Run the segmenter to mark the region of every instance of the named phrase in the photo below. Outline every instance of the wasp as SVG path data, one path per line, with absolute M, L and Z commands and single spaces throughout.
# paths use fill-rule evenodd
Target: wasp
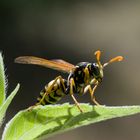
M 15 60 L 16 63 L 28 64 L 32 64 L 42 66 L 67 73 L 69 74 L 67 79 L 62 78 L 62 76 L 59 76 L 45 85 L 44 89 L 40 92 L 40 96 L 37 99 L 37 103 L 34 105 L 43 105 L 54 104 L 64 97 L 64 96 L 69 94 L 72 98 L 75 103 L 75 104 L 82 113 L 83 111 L 80 106 L 79 103 L 75 97 L 74 94 L 78 94 L 82 95 L 88 92 L 90 93 L 91 100 L 97 105 L 100 105 L 96 100 L 94 93 L 99 84 L 102 82 L 104 75 L 104 68 L 111 63 L 124 60 L 122 56 L 118 56 L 111 59 L 106 63 L 105 62 L 102 66 L 100 59 L 101 55 L 101 51 L 99 50 L 94 53 L 96 57 L 97 62 L 93 63 L 94 62 L 81 62 L 76 65 L 74 65 L 61 59 L 55 59 L 49 60 L 32 56 L 25 56 L 17 57 Z

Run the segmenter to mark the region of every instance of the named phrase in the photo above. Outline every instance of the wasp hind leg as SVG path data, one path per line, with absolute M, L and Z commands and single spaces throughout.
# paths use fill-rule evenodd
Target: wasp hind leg
M 47 90 L 48 92 L 51 91 L 55 84 L 56 84 L 57 80 L 60 80 L 60 82 L 62 85 L 64 89 L 65 92 L 66 90 L 66 88 L 64 83 L 64 79 L 60 76 L 59 76 L 55 78 L 53 82 Z
M 41 102 L 39 102 L 35 105 L 40 105 L 44 100 L 46 95 L 47 96 L 50 92 L 51 94 L 52 89 L 57 82 L 57 80 L 60 80 L 60 84 L 62 84 L 64 91 L 66 91 L 66 87 L 65 87 L 63 78 L 61 76 L 57 76 L 59 77 L 56 77 L 50 86 L 45 86 L 45 92 L 40 101 Z
M 96 89 L 98 85 L 98 82 L 92 89 L 91 85 L 87 85 L 84 90 L 84 93 L 88 91 L 89 91 L 91 98 L 91 99 L 96 105 L 100 105 L 96 100 L 95 96 L 94 95 Z
M 76 105 L 82 114 L 83 111 L 80 106 L 78 101 L 76 99 L 73 94 L 75 94 L 73 92 L 73 88 L 75 85 L 74 79 L 72 77 L 70 80 L 70 94 L 75 103 L 75 105 Z
M 29 111 L 33 109 L 35 107 L 39 105 L 41 105 L 45 98 L 51 91 L 55 84 L 56 84 L 57 80 L 60 80 L 61 85 L 62 84 L 64 91 L 66 91 L 66 87 L 65 87 L 63 78 L 60 76 L 58 76 L 58 78 L 57 76 L 49 87 L 45 86 L 45 90 L 44 94 L 40 100 L 39 102 L 34 105 L 29 107 L 28 110 Z M 44 105 L 45 105 L 45 104 L 44 103 Z

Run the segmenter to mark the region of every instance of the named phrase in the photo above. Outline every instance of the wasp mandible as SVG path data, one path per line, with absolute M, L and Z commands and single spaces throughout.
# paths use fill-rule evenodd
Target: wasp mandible
M 84 94 L 89 91 L 91 99 L 96 105 L 100 104 L 97 102 L 94 94 L 97 87 L 102 81 L 104 75 L 103 72 L 105 67 L 109 64 L 115 62 L 124 60 L 122 56 L 118 56 L 113 58 L 106 63 L 105 62 L 102 66 L 100 59 L 101 55 L 101 51 L 99 50 L 95 52 L 95 54 L 97 62 L 93 63 L 87 62 L 81 62 L 76 65 L 71 64 L 65 61 L 60 59 L 56 59 L 50 60 L 45 59 L 32 56 L 22 56 L 15 59 L 16 64 L 17 63 L 38 65 L 53 69 L 64 72 L 69 74 L 68 78 L 66 79 L 65 79 L 60 76 L 56 77 L 55 79 L 48 83 L 40 93 L 40 95 L 37 99 L 37 103 L 34 105 L 43 105 L 54 104 L 58 101 L 64 96 L 70 94 L 76 105 L 81 112 L 83 112 L 83 111 L 80 106 L 79 103 L 74 96 L 75 93 L 80 94 Z

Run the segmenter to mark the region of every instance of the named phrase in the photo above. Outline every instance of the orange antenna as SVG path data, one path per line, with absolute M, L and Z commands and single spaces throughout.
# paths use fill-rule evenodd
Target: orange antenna
M 100 61 L 101 51 L 99 50 L 94 53 L 96 57 L 97 61 L 97 62 L 101 68 L 102 66 Z
M 122 61 L 124 58 L 122 56 L 119 56 L 115 57 L 110 60 L 108 61 L 110 62 L 105 63 L 103 66 L 103 68 L 107 66 L 109 64 L 115 62 Z

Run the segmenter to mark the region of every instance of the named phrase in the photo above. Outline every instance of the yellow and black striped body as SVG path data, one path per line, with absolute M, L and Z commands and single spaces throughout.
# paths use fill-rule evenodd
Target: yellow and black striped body
M 54 83 L 54 80 L 53 80 L 46 85 L 44 89 L 40 92 L 40 95 L 37 99 L 37 105 L 39 104 L 43 105 L 54 104 L 58 101 L 62 99 L 62 97 L 66 95 L 66 91 L 65 91 L 67 84 L 67 82 L 64 78 L 63 80 L 65 88 L 65 90 L 62 84 L 59 79 L 58 79 L 52 87 L 50 90 L 51 85 Z
M 70 94 L 70 83 L 71 79 L 73 79 L 75 84 L 73 86 L 73 93 L 76 94 L 83 94 L 85 86 L 86 87 L 89 83 L 90 85 L 91 80 L 94 78 L 102 80 L 102 77 L 100 75 L 100 70 L 97 64 L 96 63 L 82 62 L 78 64 L 77 64 L 75 69 L 73 70 L 75 71 L 71 71 L 69 75 L 68 80 L 62 79 L 60 82 L 60 79 L 54 80 L 53 80 L 46 85 L 44 89 L 40 92 L 40 96 L 37 99 L 37 105 L 39 104 L 43 105 L 54 104 L 61 100 L 63 96 Z M 85 70 L 87 67 L 87 72 L 85 72 Z M 87 75 L 88 72 L 88 77 Z M 63 82 L 63 86 L 62 84 Z

